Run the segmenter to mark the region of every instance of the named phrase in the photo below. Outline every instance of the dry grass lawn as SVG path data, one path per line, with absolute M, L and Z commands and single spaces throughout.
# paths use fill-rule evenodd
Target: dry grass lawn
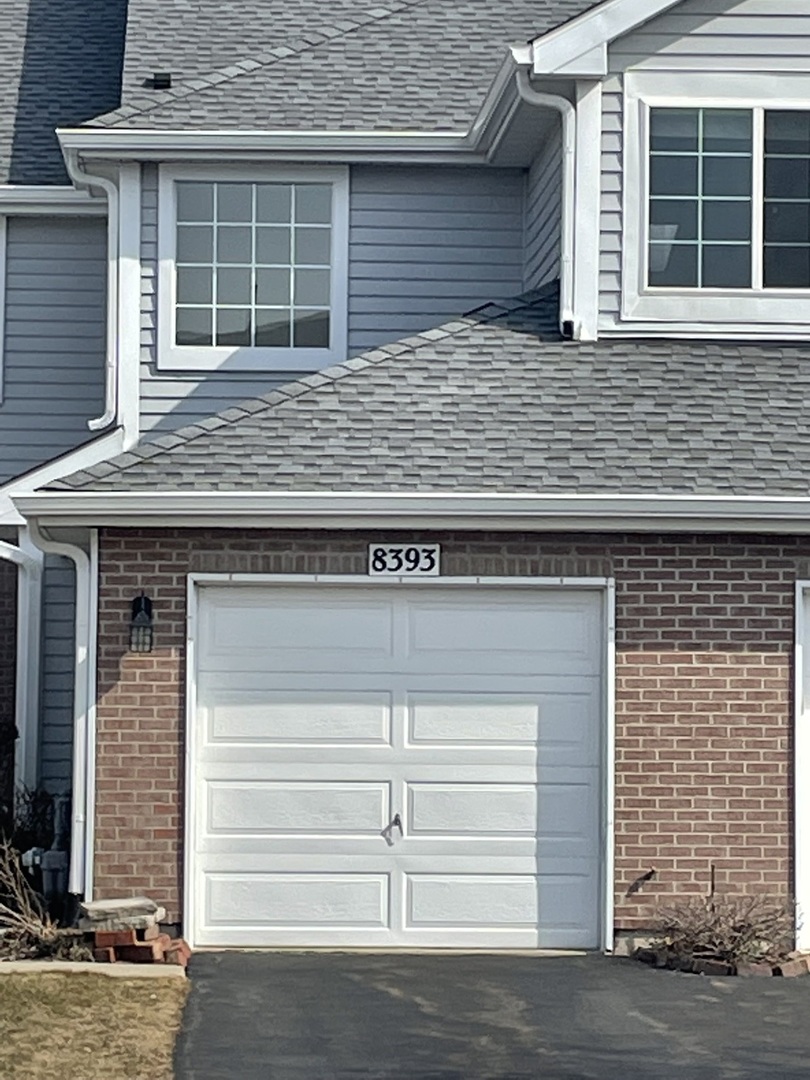
M 172 1052 L 188 987 L 186 979 L 135 979 L 113 978 L 98 974 L 31 974 L 0 975 L 0 1077 L 39 1080 L 56 1077 L 72 1080 L 168 1080 L 172 1079 Z

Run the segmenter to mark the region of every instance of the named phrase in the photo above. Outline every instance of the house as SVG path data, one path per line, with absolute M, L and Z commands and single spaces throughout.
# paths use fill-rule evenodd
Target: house
M 18 0 L 3 45 L 15 81 L 2 112 L 4 293 L 0 657 L 3 700 L 15 689 L 18 781 L 73 791 L 69 890 L 86 896 L 152 893 L 196 946 L 612 947 L 618 938 L 649 926 L 659 904 L 715 889 L 797 899 L 797 943 L 810 946 L 804 911 L 810 902 L 810 751 L 804 654 L 810 569 L 810 1 L 736 0 L 526 2 L 395 0 L 382 6 L 255 3 L 108 3 L 102 20 L 85 5 Z

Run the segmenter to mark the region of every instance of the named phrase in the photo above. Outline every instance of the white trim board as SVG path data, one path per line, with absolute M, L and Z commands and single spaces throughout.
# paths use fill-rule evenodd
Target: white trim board
M 157 491 L 145 489 L 137 491 L 59 491 L 16 494 L 13 501 L 20 514 L 48 525 L 62 524 L 189 527 L 209 525 L 257 528 L 450 528 L 563 531 L 604 530 L 789 533 L 810 534 L 810 497 L 712 496 L 690 495 L 543 495 L 515 493 L 475 493 L 309 492 Z
M 796 948 L 802 950 L 810 950 L 810 729 L 805 718 L 804 685 L 806 666 L 810 661 L 810 655 L 805 647 L 810 631 L 804 616 L 805 598 L 810 595 L 810 580 L 798 580 L 795 586 L 794 705 L 793 711 L 794 767 L 792 790 L 794 830 L 794 897 L 796 905 Z
M 65 186 L 23 185 L 10 185 L 0 185 L 0 213 L 30 216 L 36 215 L 107 216 L 107 200 L 92 197 L 89 193 Z
M 531 60 L 535 74 L 561 74 L 598 77 L 607 74 L 607 45 L 678 4 L 679 0 L 606 0 L 556 29 L 535 39 L 531 44 Z
M 420 589 L 456 587 L 461 588 L 511 588 L 603 590 L 603 631 L 604 639 L 602 714 L 603 745 L 602 750 L 603 792 L 600 814 L 602 825 L 602 848 L 600 948 L 607 952 L 613 951 L 614 929 L 613 925 L 615 874 L 615 857 L 613 835 L 615 804 L 615 579 L 606 577 L 438 577 L 419 581 Z M 196 678 L 199 590 L 207 585 L 225 586 L 232 585 L 292 586 L 305 584 L 326 586 L 374 588 L 411 587 L 417 583 L 411 578 L 378 578 L 361 575 L 336 575 L 221 573 L 191 573 L 187 575 L 186 679 L 184 749 L 184 806 L 182 912 L 184 934 L 193 948 L 195 942 L 196 922 L 191 890 L 185 885 L 193 879 L 193 829 L 197 807 L 193 770 L 199 734 L 196 722 L 197 691 Z

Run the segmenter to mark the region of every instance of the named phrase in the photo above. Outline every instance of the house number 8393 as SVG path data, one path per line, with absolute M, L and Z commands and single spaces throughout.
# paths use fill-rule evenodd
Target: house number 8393
M 369 560 L 368 573 L 372 576 L 440 576 L 440 545 L 436 544 L 409 545 L 389 544 L 371 544 L 369 548 Z

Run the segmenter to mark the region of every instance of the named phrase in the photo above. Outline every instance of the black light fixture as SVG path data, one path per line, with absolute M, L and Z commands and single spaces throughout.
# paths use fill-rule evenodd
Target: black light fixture
M 132 611 L 130 625 L 129 646 L 130 652 L 147 653 L 152 652 L 153 644 L 153 625 L 152 602 L 142 591 L 140 596 L 135 597 L 132 602 Z

